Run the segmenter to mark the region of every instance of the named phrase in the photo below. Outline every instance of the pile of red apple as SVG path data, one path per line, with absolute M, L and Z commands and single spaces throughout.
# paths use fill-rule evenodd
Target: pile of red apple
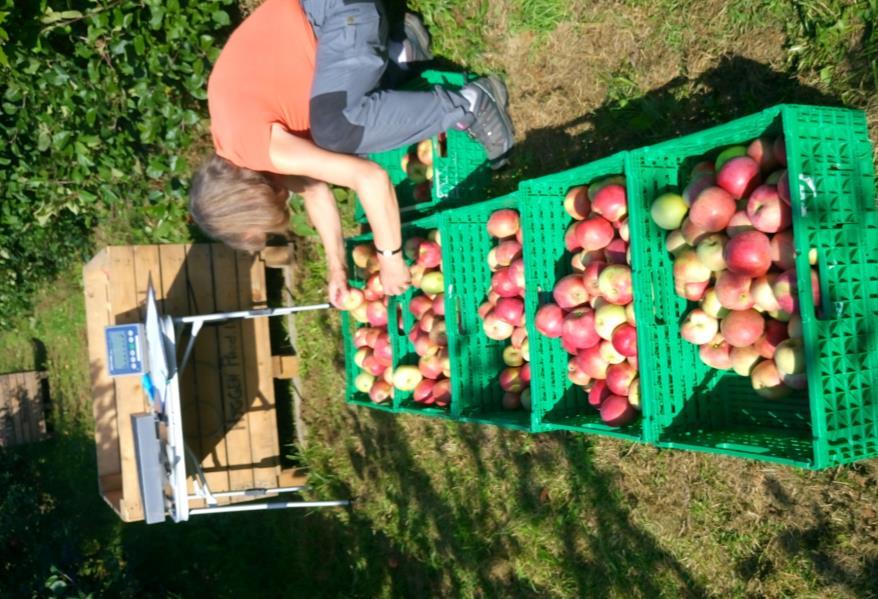
M 543 305 L 536 313 L 535 326 L 540 333 L 551 338 L 560 338 L 564 348 L 571 356 L 568 366 L 568 379 L 588 393 L 588 403 L 599 410 L 602 420 L 612 426 L 621 426 L 630 422 L 638 415 L 640 396 L 637 355 L 637 336 L 634 316 L 632 279 L 630 263 L 627 197 L 624 178 L 619 175 L 570 189 L 564 200 L 565 211 L 574 219 L 565 235 L 566 249 L 573 254 L 571 264 L 573 272 L 557 281 L 553 291 L 554 302 Z
M 354 381 L 354 385 L 357 390 L 368 395 L 373 402 L 381 403 L 392 398 L 393 390 L 392 350 L 387 328 L 388 322 L 388 299 L 385 295 L 378 273 L 379 267 L 376 253 L 371 244 L 360 244 L 353 249 L 353 262 L 366 274 L 366 282 L 362 290 L 353 287 L 343 299 L 343 309 L 347 310 L 357 323 L 361 324 L 354 333 L 354 344 L 357 349 L 353 361 L 361 369 Z
M 416 321 L 407 334 L 419 358 L 417 366 L 399 366 L 394 377 L 398 390 L 412 391 L 412 398 L 416 403 L 444 408 L 449 405 L 451 397 L 450 364 L 444 300 L 444 276 L 442 270 L 441 239 L 438 229 L 428 233 L 426 238 L 414 237 L 405 242 L 405 255 L 414 262 L 410 267 L 412 286 L 421 291 L 411 298 L 408 308 Z
M 408 178 L 414 185 L 412 194 L 416 203 L 428 201 L 431 199 L 431 184 L 433 177 L 433 148 L 431 139 L 426 139 L 411 147 L 401 158 L 400 165 Z
M 734 370 L 737 374 L 750 377 L 754 390 L 765 398 L 777 398 L 807 386 L 795 262 L 789 189 L 783 136 L 774 139 L 760 138 L 745 146 L 735 146 L 722 151 L 714 162 L 703 162 L 696 165 L 682 194 L 666 193 L 654 199 L 650 215 L 659 227 L 670 231 L 666 241 L 667 248 L 674 256 L 674 280 L 676 294 L 700 305 L 689 313 L 681 326 L 681 337 L 699 346 L 699 356 L 706 365 L 722 370 Z M 815 306 L 819 303 L 819 283 L 816 272 L 812 268 L 810 275 Z M 813 265 L 817 257 L 812 253 L 809 260 Z
M 487 260 L 492 275 L 490 288 L 486 301 L 480 305 L 478 312 L 483 321 L 483 328 L 487 337 L 494 340 L 510 340 L 510 345 L 504 348 L 502 356 L 506 368 L 501 371 L 498 382 L 504 393 L 502 404 L 505 409 L 512 410 L 523 408 L 527 411 L 531 409 L 529 348 L 524 309 L 525 275 L 522 253 L 522 234 L 519 213 L 512 209 L 501 209 L 492 213 L 487 222 L 488 234 L 498 242 L 488 253 Z

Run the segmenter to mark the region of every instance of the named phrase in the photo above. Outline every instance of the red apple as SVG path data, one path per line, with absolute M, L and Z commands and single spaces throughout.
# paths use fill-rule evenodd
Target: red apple
M 363 361 L 363 370 L 377 377 L 383 374 L 383 372 L 387 369 L 387 365 L 380 362 L 373 354 L 365 357 Z
M 612 343 L 615 349 L 621 354 L 627 357 L 637 355 L 637 341 L 636 328 L 627 323 L 619 325 L 613 332 L 612 337 Z
M 751 277 L 763 276 L 771 266 L 771 254 L 770 241 L 764 233 L 757 231 L 748 231 L 732 237 L 726 245 L 724 255 L 729 270 L 734 273 Z
M 517 348 L 521 348 L 528 336 L 527 329 L 523 326 L 522 326 L 515 329 L 510 339 L 512 346 Z
M 382 403 L 391 397 L 393 392 L 392 386 L 383 380 L 377 380 L 373 385 L 369 393 L 370 400 L 375 403 Z
M 598 283 L 599 289 L 603 297 L 611 303 L 619 305 L 625 305 L 631 302 L 633 297 L 633 289 L 631 269 L 627 265 L 619 264 L 611 264 L 603 268 L 599 276 Z
M 485 316 L 483 323 L 483 329 L 487 337 L 496 340 L 505 340 L 510 338 L 515 330 L 515 326 L 499 318 L 492 310 Z
M 376 341 L 373 354 L 379 362 L 389 367 L 392 363 L 392 348 L 389 337 L 387 333 L 383 333 Z
M 438 319 L 432 311 L 432 308 L 424 313 L 418 323 L 419 328 L 425 333 L 429 333 L 432 329 Z
M 432 340 L 429 334 L 418 329 L 417 330 L 417 336 L 413 343 L 414 348 L 417 355 L 422 356 L 433 354 L 439 351 L 439 345 Z
M 595 261 L 587 265 L 582 275 L 582 279 L 587 295 L 593 297 L 599 296 L 601 292 L 599 286 L 599 278 L 602 271 L 606 266 L 606 263 L 602 261 Z
M 725 229 L 736 210 L 734 198 L 726 191 L 719 187 L 708 187 L 701 192 L 692 204 L 688 216 L 689 221 L 696 227 L 708 232 L 717 232 Z
M 610 264 L 627 264 L 627 260 L 626 256 L 629 246 L 622 238 L 614 238 L 607 246 L 604 250 L 604 254 L 606 258 L 606 262 Z
M 738 210 L 732 217 L 727 225 L 726 232 L 729 237 L 734 237 L 742 233 L 749 231 L 755 231 L 756 229 L 752 222 L 747 214 L 746 210 Z
M 795 249 L 792 230 L 784 230 L 773 235 L 770 241 L 770 256 L 773 263 L 781 270 L 789 270 L 795 268 Z
M 388 318 L 387 307 L 379 300 L 366 303 L 366 310 L 367 318 L 370 324 L 375 327 L 383 327 L 387 326 Z
M 496 257 L 497 263 L 501 266 L 507 266 L 511 264 L 513 260 L 521 256 L 522 250 L 521 244 L 513 239 L 509 240 L 503 241 L 495 248 L 496 252 Z
M 484 320 L 488 313 L 493 310 L 494 304 L 488 301 L 486 301 L 479 305 L 477 312 L 480 318 Z
M 790 207 L 782 202 L 774 185 L 760 185 L 751 194 L 747 202 L 747 214 L 756 229 L 766 233 L 774 233 L 789 227 L 792 219 Z
M 416 386 L 413 392 L 413 399 L 417 402 L 423 402 L 432 395 L 433 389 L 436 381 L 428 378 L 423 378 Z
M 605 380 L 595 380 L 591 388 L 588 393 L 588 400 L 589 404 L 597 408 L 599 408 L 603 401 L 611 394 Z
M 788 206 L 791 206 L 789 175 L 787 170 L 782 170 L 778 176 L 777 185 L 778 194 L 782 202 Z
M 601 355 L 599 344 L 579 351 L 575 355 L 576 364 L 580 369 L 594 379 L 606 379 L 608 363 Z
M 695 250 L 688 249 L 680 252 L 674 260 L 673 273 L 674 278 L 680 281 L 680 283 L 701 282 L 705 282 L 709 281 L 712 273 L 711 269 L 700 260 Z
M 685 242 L 688 246 L 696 246 L 699 241 L 709 234 L 707 230 L 693 224 L 691 220 L 688 217 L 683 220 L 680 231 Z
M 601 417 L 604 422 L 610 426 L 622 426 L 629 423 L 636 418 L 638 412 L 628 401 L 626 397 L 618 395 L 610 395 L 601 403 L 600 410 Z
M 592 380 L 590 376 L 584 372 L 577 366 L 575 358 L 571 358 L 568 363 L 568 380 L 575 385 L 584 386 L 588 385 Z
M 437 352 L 420 357 L 418 364 L 418 368 L 423 376 L 429 379 L 435 380 L 439 379 L 443 372 L 443 366 L 442 359 Z
M 524 302 L 519 298 L 510 298 L 504 297 L 499 300 L 493 310 L 494 315 L 504 321 L 516 327 L 524 326 Z
M 776 161 L 782 166 L 787 166 L 787 161 L 785 143 L 785 138 L 783 134 L 774 140 L 773 149 L 773 153 Z
M 516 285 L 518 294 L 520 297 L 524 297 L 525 281 L 525 272 L 524 263 L 521 258 L 517 258 L 509 265 L 509 276 Z
M 612 393 L 621 396 L 627 396 L 629 388 L 631 384 L 637 376 L 637 370 L 627 362 L 622 362 L 617 364 L 613 364 L 608 367 L 606 380 L 607 386 Z
M 376 273 L 368 278 L 363 289 L 364 297 L 367 301 L 375 301 L 381 299 L 384 295 L 384 289 L 380 279 L 380 275 Z
M 802 320 L 801 315 L 792 315 L 787 324 L 787 328 L 788 334 L 790 338 L 803 338 Z
M 728 370 L 732 368 L 730 352 L 732 347 L 724 338 L 721 334 L 717 334 L 712 340 L 707 343 L 700 346 L 699 351 L 699 356 L 703 363 L 713 368 L 721 370 Z
M 614 229 L 611 223 L 605 219 L 599 216 L 594 216 L 576 224 L 574 235 L 579 246 L 586 251 L 593 251 L 602 249 L 608 245 L 615 235 Z
M 763 173 L 767 173 L 772 171 L 777 167 L 778 163 L 774 155 L 773 148 L 773 140 L 762 137 L 751 142 L 747 149 L 747 155 L 752 158 L 756 162 Z
M 537 311 L 534 322 L 537 329 L 540 333 L 550 338 L 560 338 L 563 332 L 564 316 L 564 311 L 556 304 L 550 303 L 542 306 Z
M 433 313 L 439 316 L 445 316 L 445 298 L 444 293 L 440 293 L 435 296 L 432 302 L 432 307 Z
M 569 225 L 565 233 L 564 238 L 565 248 L 573 254 L 582 249 L 576 235 L 576 228 L 579 223 L 575 221 Z
M 427 268 L 435 268 L 442 262 L 441 248 L 438 244 L 432 241 L 423 241 L 419 246 L 417 263 Z
M 594 196 L 591 207 L 594 213 L 602 216 L 610 222 L 617 222 L 627 215 L 627 198 L 625 186 L 616 184 L 610 184 L 600 189 Z
M 593 311 L 589 308 L 580 308 L 572 311 L 565 317 L 562 329 L 562 338 L 567 346 L 577 349 L 582 349 L 596 345 L 601 340 L 595 329 L 595 316 Z
M 519 229 L 520 225 L 519 213 L 515 210 L 509 209 L 501 209 L 491 214 L 487 223 L 487 229 L 490 235 L 497 238 L 504 238 L 514 236 Z
M 720 331 L 727 342 L 734 347 L 742 347 L 754 344 L 762 335 L 765 329 L 765 322 L 762 316 L 755 310 L 750 309 L 746 310 L 733 310 L 723 318 L 720 324 Z
M 501 371 L 498 379 L 501 387 L 504 391 L 518 393 L 524 388 L 524 383 L 521 379 L 520 374 L 520 368 L 516 367 L 507 367 Z
M 763 360 L 752 369 L 750 377 L 752 385 L 757 394 L 768 399 L 775 399 L 780 398 L 789 394 L 791 389 L 784 384 L 778 371 L 772 360 Z
M 745 275 L 739 275 L 729 271 L 724 271 L 719 274 L 715 287 L 716 294 L 719 301 L 722 306 L 730 310 L 743 310 L 752 308 L 755 302 L 751 293 L 751 289 L 752 279 Z
M 448 379 L 443 379 L 436 382 L 433 387 L 432 399 L 437 407 L 444 407 L 448 406 L 451 400 L 451 381 Z
M 696 308 L 687 315 L 681 326 L 681 336 L 686 340 L 696 345 L 702 345 L 708 342 L 714 338 L 719 330 L 719 324 L 716 319 L 709 316 L 701 308 Z
M 519 293 L 519 288 L 509 267 L 499 269 L 492 275 L 491 284 L 491 288 L 495 291 L 502 297 L 517 297 Z
M 422 318 L 425 313 L 433 307 L 435 301 L 424 295 L 420 294 L 413 297 L 409 303 L 409 310 L 416 319 Z
M 717 185 L 725 190 L 735 198 L 741 198 L 746 196 L 760 184 L 761 180 L 758 163 L 748 156 L 742 156 L 731 159 L 723 165 L 717 174 Z
M 743 347 L 732 347 L 730 353 L 732 367 L 736 373 L 742 376 L 750 376 L 753 368 L 762 358 L 759 352 L 752 346 L 745 346 Z
M 428 334 L 431 341 L 440 346 L 448 346 L 447 326 L 445 320 L 438 317 L 432 328 Z
M 677 280 L 675 280 L 675 291 L 679 296 L 691 301 L 700 301 L 704 296 L 707 291 L 709 285 L 709 281 L 686 283 L 681 283 Z
M 754 342 L 753 347 L 762 357 L 770 359 L 774 357 L 778 345 L 788 338 L 788 331 L 785 323 L 774 319 L 768 319 L 765 324 L 765 329 L 762 335 Z
M 798 313 L 800 309 L 799 292 L 795 269 L 791 269 L 777 275 L 773 287 L 774 292 L 782 311 L 792 314 Z M 820 290 L 818 276 L 812 268 L 810 271 L 813 303 L 816 308 L 820 303 Z
M 587 187 L 583 186 L 578 186 L 570 189 L 565 196 L 564 205 L 565 211 L 573 218 L 577 220 L 584 220 L 587 216 L 591 208 L 588 193 Z
M 503 396 L 501 402 L 502 407 L 507 410 L 515 410 L 521 408 L 520 394 L 516 392 L 506 392 Z
M 568 310 L 585 304 L 589 298 L 589 293 L 585 286 L 583 276 L 576 274 L 572 274 L 564 277 L 557 282 L 553 290 L 553 297 L 556 303 L 562 308 Z

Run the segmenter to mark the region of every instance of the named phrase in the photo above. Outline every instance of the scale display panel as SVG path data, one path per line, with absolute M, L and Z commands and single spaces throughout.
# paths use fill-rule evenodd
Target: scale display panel
M 108 370 L 111 377 L 133 375 L 142 375 L 146 370 L 146 362 L 144 349 L 145 331 L 142 323 L 110 326 L 105 328 Z

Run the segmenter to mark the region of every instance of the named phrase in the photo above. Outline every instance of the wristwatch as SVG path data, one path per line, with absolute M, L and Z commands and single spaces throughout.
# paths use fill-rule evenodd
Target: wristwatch
M 402 246 L 394 250 L 382 250 L 375 246 L 376 251 L 380 256 L 387 257 L 391 257 L 397 254 L 402 252 Z

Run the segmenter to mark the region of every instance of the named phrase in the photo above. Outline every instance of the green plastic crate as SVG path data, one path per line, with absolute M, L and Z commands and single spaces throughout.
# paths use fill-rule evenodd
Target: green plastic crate
M 401 168 L 401 158 L 407 153 L 409 146 L 368 156 L 387 171 L 396 190 L 402 220 L 415 219 L 435 210 L 459 204 L 481 194 L 490 182 L 491 174 L 484 148 L 464 131 L 448 130 L 445 155 L 441 155 L 437 139 L 433 137 L 433 178 L 431 186 L 431 196 L 429 201 L 414 203 L 414 185 Z M 437 85 L 450 88 L 459 88 L 475 77 L 461 73 L 426 71 L 407 88 L 413 90 L 428 90 Z M 367 223 L 366 216 L 358 200 L 355 207 L 355 220 L 360 223 Z
M 627 175 L 625 167 L 625 153 L 619 153 L 604 159 L 559 173 L 523 182 L 520 187 L 522 202 L 522 221 L 524 229 L 524 253 L 527 282 L 526 297 L 526 310 L 530 343 L 532 380 L 531 387 L 535 430 L 564 430 L 605 435 L 636 441 L 647 440 L 642 417 L 623 427 L 612 427 L 603 423 L 597 410 L 588 404 L 586 393 L 567 379 L 569 356 L 562 346 L 560 339 L 549 339 L 536 331 L 533 316 L 541 305 L 553 302 L 552 290 L 559 279 L 573 271 L 570 262 L 571 255 L 564 245 L 564 234 L 572 220 L 565 210 L 563 204 L 566 193 L 571 187 L 590 183 L 612 175 Z M 638 241 L 632 230 L 631 238 L 632 270 L 636 267 Z M 641 349 L 639 353 L 640 369 L 646 357 Z M 635 285 L 635 299 L 639 291 Z M 640 318 L 635 306 L 636 319 Z
M 634 271 L 635 295 L 644 415 L 650 436 L 662 447 L 682 448 L 757 459 L 810 468 L 822 468 L 878 455 L 878 218 L 876 214 L 874 169 L 865 118 L 861 112 L 835 108 L 783 105 L 717 127 L 628 154 L 628 181 L 631 237 L 639 242 Z M 779 400 L 764 400 L 753 391 L 748 378 L 710 368 L 699 360 L 697 347 L 681 339 L 678 325 L 691 306 L 673 293 L 672 257 L 664 247 L 666 233 L 653 224 L 648 214 L 652 200 L 663 191 L 682 189 L 692 165 L 706 156 L 712 158 L 724 147 L 779 133 L 785 134 L 790 179 L 794 238 L 808 372 L 808 389 Z M 822 299 L 819 311 L 811 303 L 808 249 L 818 249 Z
M 502 197 L 449 210 L 443 213 L 446 223 L 443 233 L 443 251 L 448 254 L 445 264 L 447 320 L 449 328 L 449 348 L 451 357 L 454 416 L 462 421 L 496 425 L 517 430 L 533 431 L 532 413 L 525 410 L 507 410 L 502 407 L 503 392 L 498 382 L 498 374 L 506 367 L 501 353 L 510 342 L 489 339 L 484 333 L 481 319 L 476 311 L 489 291 L 492 275 L 487 262 L 487 255 L 497 242 L 487 233 L 486 224 L 493 211 L 506 208 L 519 209 L 519 197 L 516 192 Z

